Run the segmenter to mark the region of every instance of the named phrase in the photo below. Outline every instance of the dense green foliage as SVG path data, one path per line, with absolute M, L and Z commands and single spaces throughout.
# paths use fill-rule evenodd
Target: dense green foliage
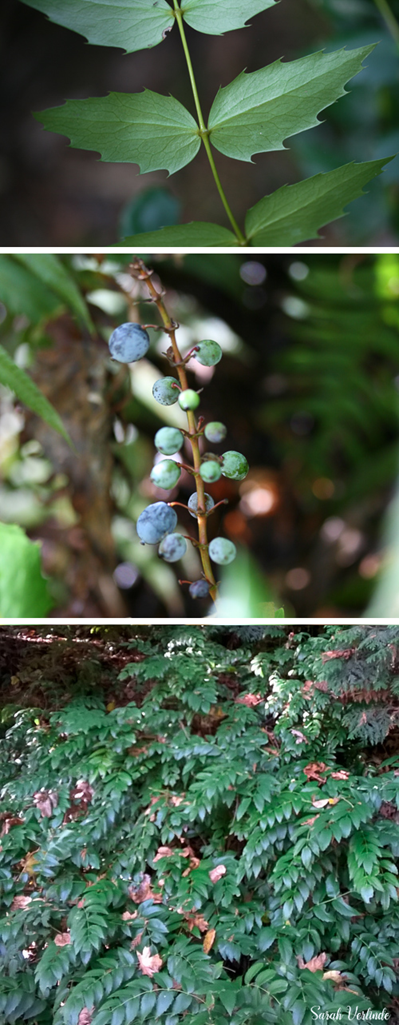
M 121 1025 L 157 1019 L 163 1025 L 216 1025 L 311 1024 L 313 1007 L 326 1013 L 341 1010 L 342 1022 L 357 1010 L 383 1010 L 399 992 L 396 976 L 399 927 L 397 888 L 399 765 L 397 754 L 388 755 L 390 736 L 394 739 L 398 700 L 398 627 L 332 628 L 288 633 L 287 628 L 168 628 L 135 630 L 126 650 L 132 654 L 112 686 L 103 692 L 92 672 L 90 684 L 69 682 L 63 699 L 46 683 L 47 707 L 5 707 L 1 759 L 2 830 L 0 872 L 2 898 L 0 1010 L 2 1025 L 29 1019 L 38 1025 Z

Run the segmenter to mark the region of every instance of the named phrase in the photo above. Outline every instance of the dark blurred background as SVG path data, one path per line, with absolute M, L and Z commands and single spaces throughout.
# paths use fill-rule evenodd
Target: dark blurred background
M 96 154 L 70 149 L 65 138 L 43 131 L 30 112 L 62 104 L 66 99 L 102 95 L 111 90 L 133 92 L 145 87 L 174 96 L 192 108 L 186 69 L 177 32 L 172 32 L 161 46 L 125 56 L 121 50 L 88 45 L 80 35 L 51 23 L 46 17 L 16 0 L 2 0 L 0 18 L 1 113 L 0 220 L 2 246 L 57 246 L 114 245 L 120 234 L 120 224 L 125 206 L 150 187 L 161 184 L 182 201 L 181 217 L 185 222 L 194 219 L 224 222 L 224 215 L 210 176 L 205 153 L 168 181 L 165 171 L 138 176 L 133 165 L 100 163 Z M 375 0 L 284 0 L 274 8 L 255 17 L 252 29 L 231 32 L 224 37 L 207 36 L 187 29 L 205 113 L 219 87 L 234 79 L 245 66 L 251 72 L 279 58 L 293 59 L 324 46 L 331 50 L 347 44 L 350 48 L 379 40 L 379 45 L 367 61 L 368 68 L 353 81 L 350 95 L 328 109 L 323 126 L 290 140 L 290 152 L 258 155 L 253 166 L 217 155 L 217 164 L 229 199 L 240 222 L 247 208 L 266 194 L 283 185 L 352 160 L 369 160 L 399 151 L 398 115 L 399 111 L 398 47 L 388 30 Z M 396 245 L 398 241 L 398 160 L 394 160 L 381 177 L 370 184 L 368 198 L 351 204 L 351 215 L 323 231 L 323 239 L 313 245 Z M 399 17 L 399 0 L 391 0 L 392 11 Z
M 226 616 L 268 617 L 270 601 L 284 607 L 287 616 L 346 618 L 365 615 L 387 568 L 391 571 L 393 595 L 382 597 L 376 615 L 396 615 L 399 563 L 394 565 L 392 543 L 385 538 L 386 513 L 394 493 L 399 467 L 399 254 L 314 254 L 200 255 L 148 256 L 159 286 L 164 283 L 168 311 L 181 325 L 177 336 L 183 353 L 202 338 L 214 338 L 223 346 L 223 359 L 213 370 L 190 363 L 190 385 L 201 389 L 201 414 L 227 424 L 227 441 L 214 451 L 238 450 L 247 457 L 251 471 L 241 483 L 222 478 L 207 489 L 216 501 L 229 499 L 209 520 L 211 536 L 223 534 L 235 542 L 240 555 L 222 574 Z M 20 365 L 28 368 L 59 412 L 77 448 L 72 452 L 58 434 L 16 404 L 7 388 L 0 387 L 0 520 L 18 523 L 43 544 L 44 567 L 51 581 L 55 616 L 202 617 L 209 612 L 208 602 L 193 602 L 176 578 L 197 579 L 201 567 L 191 545 L 185 563 L 169 566 L 158 558 L 156 546 L 140 546 L 133 525 L 149 501 L 187 500 L 193 489 L 191 477 L 184 471 L 174 492 L 163 492 L 151 483 L 155 431 L 181 414 L 176 406 L 162 407 L 151 398 L 152 380 L 171 372 L 164 356 L 165 336 L 152 330 L 149 356 L 127 369 L 109 361 L 106 342 L 112 327 L 128 317 L 153 324 L 157 312 L 142 300 L 147 292 L 127 275 L 128 255 L 101 258 L 79 255 L 59 258 L 89 303 L 96 330 L 89 337 L 56 298 L 49 315 L 49 293 L 44 292 L 36 256 L 29 258 L 29 276 L 20 277 L 22 256 L 0 256 L 0 342 Z M 185 510 L 179 509 L 179 529 L 195 535 L 195 523 Z M 129 309 L 128 294 L 136 304 Z

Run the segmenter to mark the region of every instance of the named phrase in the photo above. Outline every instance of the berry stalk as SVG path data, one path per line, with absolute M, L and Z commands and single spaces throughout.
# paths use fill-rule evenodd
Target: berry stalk
M 186 409 L 188 428 L 187 436 L 191 445 L 198 504 L 197 518 L 199 543 L 198 548 L 204 574 L 210 586 L 209 594 L 214 602 L 217 598 L 217 586 L 209 557 L 207 531 L 207 519 L 205 513 L 205 486 L 200 474 L 201 458 L 198 436 L 198 427 L 194 411 Z M 152 299 L 158 310 L 166 333 L 169 335 L 173 357 L 170 362 L 175 366 L 182 391 L 189 390 L 185 365 L 176 340 L 176 324 L 170 317 L 164 303 L 163 298 L 164 293 L 158 291 L 152 280 L 153 271 L 147 268 L 142 260 L 136 259 L 130 266 L 131 274 L 146 284 Z M 203 515 L 200 510 L 204 510 Z

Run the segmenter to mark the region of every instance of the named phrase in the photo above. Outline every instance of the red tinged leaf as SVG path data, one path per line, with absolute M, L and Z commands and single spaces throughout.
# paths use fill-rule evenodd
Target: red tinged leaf
M 326 778 L 319 775 L 327 769 L 327 767 L 323 762 L 315 763 L 309 763 L 303 770 L 304 774 L 307 776 L 308 780 L 314 780 L 322 783 L 326 782 Z
M 244 705 L 248 707 L 254 707 L 260 703 L 263 700 L 261 694 L 254 694 L 250 693 L 235 699 L 235 703 L 239 703 Z
M 40 811 L 42 817 L 52 817 L 54 808 L 58 805 L 58 794 L 54 791 L 47 791 L 43 789 L 36 792 L 33 797 L 33 801 L 35 805 Z

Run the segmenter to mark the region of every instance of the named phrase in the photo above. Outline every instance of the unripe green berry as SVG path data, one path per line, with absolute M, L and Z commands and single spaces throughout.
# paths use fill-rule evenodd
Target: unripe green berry
M 217 364 L 221 360 L 223 353 L 219 344 L 212 340 L 205 340 L 200 343 L 195 354 L 197 360 L 204 366 L 212 366 Z
M 181 431 L 175 428 L 168 427 L 164 427 L 157 431 L 154 440 L 155 446 L 162 454 L 171 455 L 180 450 L 184 441 L 184 437 Z
M 195 410 L 198 406 L 200 402 L 200 398 L 197 392 L 192 389 L 186 389 L 179 394 L 178 400 L 180 407 L 184 410 Z
M 158 550 L 159 555 L 167 562 L 174 562 L 179 560 L 185 555 L 187 548 L 187 543 L 185 538 L 181 535 L 177 533 L 172 533 L 166 535 L 163 539 Z
M 190 514 L 193 518 L 197 518 L 198 512 L 198 497 L 195 491 L 190 497 L 188 501 L 188 507 Z M 205 493 L 204 495 L 205 499 L 205 511 L 208 512 L 212 509 L 215 504 L 213 498 L 209 494 Z
M 236 556 L 236 548 L 233 542 L 221 537 L 217 537 L 210 542 L 209 547 L 209 556 L 216 564 L 225 565 L 233 561 Z
M 204 432 L 205 436 L 210 442 L 215 443 L 219 443 L 223 441 L 227 434 L 227 429 L 223 423 L 219 422 L 211 422 L 206 425 Z
M 181 468 L 177 463 L 170 459 L 165 459 L 154 465 L 150 475 L 152 481 L 156 486 L 166 490 L 171 489 L 175 486 L 181 475 Z
M 248 472 L 249 466 L 245 457 L 240 453 L 232 450 L 223 454 L 223 459 L 221 472 L 226 477 L 236 480 L 240 480 L 244 479 Z
M 221 469 L 220 465 L 217 461 L 213 460 L 207 460 L 201 464 L 199 472 L 201 477 L 205 482 L 210 483 L 216 482 L 221 476 Z
M 176 403 L 179 397 L 179 388 L 178 383 L 175 378 L 169 376 L 156 380 L 152 389 L 152 393 L 154 397 L 160 404 L 169 405 Z

